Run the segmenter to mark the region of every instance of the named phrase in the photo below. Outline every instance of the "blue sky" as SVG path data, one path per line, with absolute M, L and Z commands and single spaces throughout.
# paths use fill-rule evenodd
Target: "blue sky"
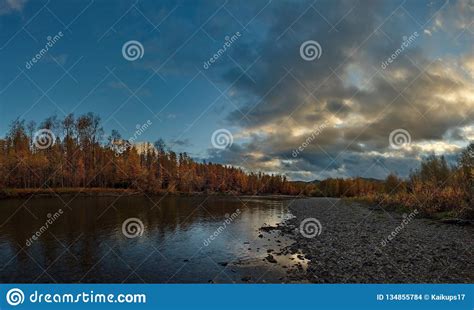
M 8 128 L 8 122 L 19 116 L 28 120 L 32 119 L 38 121 L 54 113 L 61 117 L 66 113 L 82 114 L 91 111 L 100 115 L 105 122 L 104 127 L 108 131 L 115 127 L 126 137 L 134 132 L 136 124 L 141 124 L 150 119 L 153 123 L 152 129 L 140 136 L 144 140 L 154 140 L 160 137 L 170 141 L 180 136 L 188 124 L 192 123 L 211 102 L 216 100 L 215 105 L 188 134 L 184 134 L 182 138 L 200 146 L 211 145 L 208 136 L 197 133 L 215 130 L 222 115 L 228 107 L 215 86 L 224 89 L 225 85 L 220 80 L 210 80 L 200 73 L 205 56 L 209 55 L 214 43 L 202 30 L 192 36 L 199 21 L 207 16 L 213 9 L 199 9 L 195 6 L 182 6 L 173 2 L 158 7 L 152 3 L 139 3 L 132 7 L 129 2 L 100 2 L 75 1 L 66 3 L 61 1 L 53 2 L 30 1 L 25 3 L 21 10 L 13 10 L 1 16 L 2 40 L 1 59 L 2 72 L 0 84 L 4 87 L 17 78 L 1 95 L 1 109 L 4 120 L 1 124 L 0 131 L 5 132 Z M 130 40 L 139 40 L 144 46 L 144 57 L 136 62 L 129 62 L 122 57 L 122 44 Z M 56 35 L 60 30 L 64 35 L 39 62 L 28 71 L 24 64 L 45 46 L 48 37 Z M 210 24 L 206 31 L 218 38 L 225 36 Z M 198 58 L 196 52 L 204 47 L 210 51 Z M 189 149 L 193 153 L 202 153 L 203 147 Z M 153 70 L 160 67 L 159 72 L 150 78 Z M 41 96 L 51 87 L 46 96 Z M 129 98 L 138 89 L 138 94 Z
M 152 126 L 140 136 L 140 140 L 154 141 L 161 137 L 177 151 L 186 151 L 196 158 L 231 164 L 249 169 L 287 174 L 291 179 L 310 179 L 334 176 L 351 176 L 384 177 L 390 170 L 405 175 L 426 155 L 433 152 L 453 158 L 473 137 L 473 90 L 472 23 L 473 5 L 467 1 L 259 1 L 252 2 L 230 1 L 81 1 L 0 0 L 0 134 L 5 134 L 11 121 L 18 117 L 39 122 L 47 116 L 93 112 L 101 116 L 106 133 L 116 128 L 125 137 L 132 136 L 137 126 L 151 120 Z M 322 47 L 321 57 L 314 61 L 304 61 L 299 52 L 302 42 L 316 40 Z M 211 134 L 222 127 L 233 134 L 233 144 L 224 150 L 213 148 Z M 131 40 L 139 41 L 143 47 L 143 57 L 132 62 L 122 56 L 122 45 Z M 398 149 L 389 146 L 389 134 L 396 129 L 404 129 L 410 133 L 411 143 Z M 399 48 L 404 38 L 416 32 L 420 35 L 385 70 L 379 65 Z M 64 34 L 35 65 L 28 69 L 25 64 L 44 48 L 49 39 L 60 32 Z M 237 32 L 241 34 L 209 68 L 202 66 Z M 291 154 L 314 134 L 311 129 L 326 122 L 328 124 L 296 158 Z

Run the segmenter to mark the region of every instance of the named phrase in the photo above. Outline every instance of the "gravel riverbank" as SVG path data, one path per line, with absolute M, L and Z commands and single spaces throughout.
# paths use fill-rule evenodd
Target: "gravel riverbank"
M 403 214 L 368 208 L 359 204 L 331 198 L 296 199 L 288 208 L 295 217 L 287 220 L 276 228 L 284 235 L 296 241 L 283 251 L 289 253 L 303 253 L 305 259 L 309 260 L 305 273 L 289 271 L 288 280 L 298 282 L 302 280 L 317 283 L 474 283 L 474 226 L 470 224 L 463 225 L 447 224 L 419 217 L 416 213 Z M 306 228 L 299 227 L 303 221 L 307 223 Z M 318 223 L 311 219 L 317 219 Z

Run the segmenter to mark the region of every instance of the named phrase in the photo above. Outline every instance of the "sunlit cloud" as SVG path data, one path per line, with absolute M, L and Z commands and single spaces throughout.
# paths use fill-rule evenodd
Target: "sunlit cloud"
M 257 46 L 263 53 L 260 61 L 251 73 L 257 83 L 237 83 L 233 86 L 250 101 L 239 108 L 249 118 L 243 122 L 240 111 L 229 114 L 229 123 L 240 128 L 239 135 L 246 138 L 241 148 L 222 154 L 221 161 L 239 159 L 238 154 L 230 155 L 232 151 L 245 154 L 254 149 L 266 156 L 252 157 L 254 161 L 245 165 L 265 171 L 276 169 L 292 178 L 301 177 L 307 180 L 313 177 L 364 175 L 383 179 L 390 171 L 396 171 L 404 177 L 428 154 L 450 155 L 452 159 L 472 138 L 472 128 L 474 117 L 474 91 L 472 78 L 473 58 L 470 54 L 470 46 L 460 44 L 470 32 L 465 31 L 467 17 L 472 7 L 464 3 L 456 2 L 440 10 L 423 29 L 406 28 L 404 19 L 395 14 L 383 29 L 384 33 L 371 33 L 386 13 L 381 5 L 373 4 L 372 15 L 367 16 L 363 7 L 355 7 L 349 16 L 338 25 L 339 32 L 328 34 L 323 31 L 325 24 L 309 14 L 302 16 L 290 35 L 279 38 L 279 44 L 275 47 L 273 33 L 279 35 L 287 23 L 285 19 L 274 21 L 269 37 Z M 318 38 L 324 52 L 322 57 L 311 65 L 291 55 L 307 37 Z M 391 149 L 388 141 L 390 132 L 400 128 L 409 132 L 412 142 L 395 150 Z M 379 65 L 400 46 L 403 37 L 416 31 L 421 34 L 384 69 Z M 327 122 L 328 126 L 291 161 L 281 162 L 292 157 L 292 151 L 304 142 L 311 133 L 314 125 Z M 433 50 L 431 40 L 446 40 L 444 33 L 458 34 L 456 48 L 437 44 L 438 48 Z M 282 6 L 289 21 L 303 6 Z M 325 3 L 324 8 L 336 13 L 346 8 L 333 3 Z M 460 13 L 462 22 L 452 23 L 450 17 Z M 457 142 L 447 134 L 457 128 Z M 358 22 L 362 16 L 368 20 L 363 26 Z M 311 31 L 305 25 L 311 22 L 316 24 Z M 242 56 L 238 61 L 244 63 L 251 61 Z M 284 76 L 277 88 L 273 86 Z M 288 68 L 292 68 L 291 75 L 287 75 Z

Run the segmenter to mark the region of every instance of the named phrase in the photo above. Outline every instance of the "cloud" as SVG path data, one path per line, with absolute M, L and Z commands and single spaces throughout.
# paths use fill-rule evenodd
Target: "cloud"
M 241 70 L 233 68 L 224 73 L 224 79 L 234 84 L 234 91 L 247 99 L 227 117 L 228 125 L 242 128 L 237 137 L 245 137 L 240 144 L 222 152 L 210 151 L 210 159 L 269 172 L 285 173 L 291 177 L 318 178 L 333 176 L 362 176 L 383 178 L 392 170 L 406 177 L 411 168 L 415 168 L 423 155 L 432 152 L 451 154 L 459 150 L 460 146 L 445 140 L 447 133 L 455 129 L 472 125 L 474 118 L 474 90 L 472 78 L 466 74 L 466 65 L 472 61 L 468 48 L 460 48 L 457 54 L 436 58 L 424 48 L 427 40 L 424 30 L 409 22 L 407 14 L 399 14 L 404 9 L 394 7 L 387 11 L 387 6 L 378 1 L 340 2 L 318 2 L 312 6 L 310 2 L 280 3 L 272 7 L 271 15 L 279 18 L 270 20 L 265 36 L 257 41 L 246 42 L 256 51 L 259 59 L 248 73 L 253 79 L 241 77 Z M 395 152 L 389 142 L 390 133 L 397 128 L 409 131 L 413 145 Z M 323 49 L 321 57 L 313 61 L 305 61 L 299 54 L 301 44 L 309 40 L 317 41 Z M 307 129 L 324 122 L 330 125 L 294 159 L 291 152 L 308 138 Z M 436 14 L 432 22 L 455 28 L 461 25 L 447 25 L 443 15 L 466 5 L 457 3 Z M 247 52 L 235 57 L 239 64 L 250 64 L 255 61 L 255 53 Z M 398 53 L 406 37 L 415 32 L 421 33 L 409 46 Z M 385 70 L 380 64 L 392 55 L 397 55 Z
M 474 12 L 474 2 L 470 0 L 466 0 L 450 1 L 446 0 L 442 5 L 440 10 L 439 7 L 433 17 L 433 21 L 429 29 L 432 32 L 446 32 L 450 34 L 459 34 L 459 30 L 464 30 L 470 28 L 470 32 L 473 30 L 472 19 Z
M 188 147 L 192 145 L 190 141 L 188 140 L 190 139 L 176 139 L 171 142 L 172 145 L 183 146 L 184 146 Z
M 0 0 L 0 15 L 5 15 L 16 12 L 21 12 L 26 4 L 27 0 Z

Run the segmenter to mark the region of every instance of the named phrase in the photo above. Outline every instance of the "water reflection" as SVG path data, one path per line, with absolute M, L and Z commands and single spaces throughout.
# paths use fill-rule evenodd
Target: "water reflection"
M 286 272 L 280 265 L 274 266 L 264 260 L 268 248 L 274 249 L 290 242 L 282 237 L 267 235 L 263 238 L 258 229 L 264 225 L 275 225 L 287 216 L 285 200 L 224 197 L 195 196 L 191 197 L 122 197 L 38 198 L 27 200 L 0 200 L 0 264 L 0 281 L 5 282 L 150 282 L 158 283 L 175 282 L 187 283 L 200 282 L 240 282 L 249 273 L 244 262 L 254 260 L 253 266 L 256 270 L 251 275 L 255 280 L 279 282 Z M 142 236 L 130 240 L 122 234 L 122 222 L 131 217 L 139 218 L 143 222 L 145 230 Z M 49 214 L 53 214 L 61 209 L 65 212 L 29 246 L 24 243 L 45 224 Z M 217 230 L 237 208 L 242 212 L 206 246 L 203 242 Z

